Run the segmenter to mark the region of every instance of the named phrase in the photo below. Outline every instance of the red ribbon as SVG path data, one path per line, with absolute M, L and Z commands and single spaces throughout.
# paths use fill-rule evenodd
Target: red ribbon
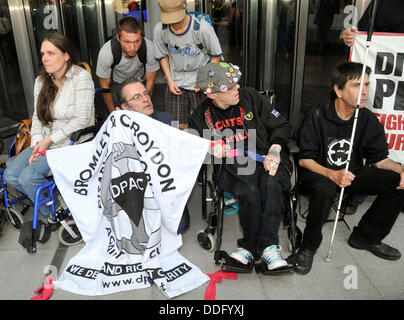
M 52 296 L 53 292 L 53 282 L 54 280 L 52 276 L 47 276 L 45 279 L 45 284 L 33 292 L 35 293 L 39 293 L 39 294 L 29 299 L 32 300 L 47 300 Z
M 39 151 L 38 148 L 35 152 L 36 154 L 40 153 L 39 154 L 46 156 L 46 150 L 42 151 Z M 36 146 L 38 143 L 37 141 Z
M 229 279 L 236 280 L 237 278 L 237 273 L 231 272 L 225 272 L 221 270 L 212 274 L 208 274 L 211 280 L 205 292 L 205 300 L 215 300 L 216 296 L 216 283 L 221 283 L 223 279 Z
M 241 152 L 237 149 L 231 149 L 227 151 L 226 157 L 231 158 L 235 157 L 241 154 Z M 213 148 L 217 145 L 225 146 L 225 142 L 222 140 L 217 140 L 215 141 L 211 141 L 210 144 L 210 148 Z

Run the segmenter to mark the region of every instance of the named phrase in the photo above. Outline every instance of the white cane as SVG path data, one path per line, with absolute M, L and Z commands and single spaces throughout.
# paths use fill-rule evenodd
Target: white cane
M 371 21 L 369 27 L 364 60 L 362 71 L 360 86 L 358 95 L 356 108 L 354 116 L 354 120 L 348 153 L 348 156 L 345 168 L 345 172 L 348 172 L 350 162 L 351 158 L 351 154 L 356 130 L 361 98 L 362 92 L 363 90 L 364 78 L 366 70 L 366 66 L 371 39 L 374 25 L 376 8 L 377 8 L 377 0 L 375 0 L 374 3 L 374 8 L 373 6 Z M 334 223 L 330 244 L 327 256 L 325 258 L 326 263 L 331 261 L 331 253 L 337 225 L 340 213 L 345 186 L 341 190 L 339 198 L 337 210 Z

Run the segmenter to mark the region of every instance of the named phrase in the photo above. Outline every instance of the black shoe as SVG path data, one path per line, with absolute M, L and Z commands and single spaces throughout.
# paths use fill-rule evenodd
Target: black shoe
M 382 243 L 374 244 L 370 243 L 359 236 L 354 232 L 353 232 L 348 240 L 348 244 L 355 249 L 359 249 L 366 250 L 383 259 L 390 260 L 396 260 L 400 259 L 401 255 L 400 251 L 386 244 Z
M 304 275 L 309 273 L 311 271 L 313 260 L 315 253 L 315 252 L 306 248 L 301 248 L 295 256 L 291 256 L 287 258 L 287 262 L 293 264 L 294 266 L 294 270 L 296 273 Z

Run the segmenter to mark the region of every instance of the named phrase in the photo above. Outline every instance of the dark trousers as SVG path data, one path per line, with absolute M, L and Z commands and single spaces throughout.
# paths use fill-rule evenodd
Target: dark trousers
M 279 240 L 278 233 L 280 222 L 283 216 L 283 193 L 289 191 L 291 186 L 289 174 L 283 165 L 280 165 L 275 176 L 270 176 L 264 169 L 261 163 L 258 163 L 254 174 L 247 176 L 242 176 L 242 180 L 235 177 L 225 170 L 221 170 L 220 185 L 223 190 L 233 193 L 238 198 L 239 204 L 239 219 L 243 234 L 243 238 L 237 241 L 238 246 L 248 250 L 256 257 L 260 256 L 265 248 L 274 244 L 279 244 Z
M 400 180 L 400 175 L 390 170 L 379 169 L 374 167 L 365 167 L 352 172 L 355 174 L 355 178 L 350 186 L 345 188 L 344 193 L 363 195 L 378 195 L 371 206 L 364 214 L 354 232 L 358 232 L 360 236 L 372 243 L 378 243 L 389 234 L 399 214 L 400 210 L 404 203 L 404 190 L 397 190 Z M 322 175 L 302 169 L 300 175 L 303 184 L 303 188 L 309 192 L 309 209 L 303 239 L 303 247 L 316 251 L 320 245 L 322 240 L 322 226 L 327 218 L 337 194 L 340 189 L 334 182 Z

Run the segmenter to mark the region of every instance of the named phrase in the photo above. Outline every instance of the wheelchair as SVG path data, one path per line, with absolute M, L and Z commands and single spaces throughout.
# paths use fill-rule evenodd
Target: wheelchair
M 222 191 L 218 184 L 221 167 L 220 165 L 212 165 L 208 180 L 208 165 L 204 164 L 201 169 L 202 191 L 202 218 L 207 221 L 207 226 L 204 230 L 200 230 L 197 235 L 197 239 L 201 247 L 208 251 L 214 251 L 214 263 L 221 266 L 222 271 L 226 271 L 242 273 L 250 273 L 254 266 L 257 273 L 267 274 L 292 273 L 292 266 L 288 265 L 285 269 L 277 271 L 268 271 L 264 263 L 253 265 L 249 269 L 228 255 L 225 251 L 221 250 L 223 227 L 223 219 L 226 209 L 230 207 L 230 211 L 238 211 L 234 203 L 236 200 L 231 197 L 227 196 L 223 189 Z M 288 240 L 288 250 L 294 255 L 300 246 L 302 241 L 302 233 L 296 223 L 297 217 L 298 189 L 296 183 L 289 192 L 285 193 L 283 197 L 284 211 L 283 227 L 287 230 Z M 271 106 L 275 106 L 275 94 L 274 90 L 266 90 L 260 92 Z M 298 149 L 294 141 L 291 141 L 288 146 L 291 155 L 297 154 Z M 297 181 L 297 173 L 294 169 L 294 180 Z
M 26 245 L 28 253 L 37 253 L 37 242 L 44 243 L 49 239 L 51 232 L 58 231 L 58 237 L 60 242 L 66 246 L 71 246 L 79 244 L 83 241 L 81 234 L 62 198 L 57 195 L 57 186 L 50 175 L 48 181 L 40 186 L 36 191 L 35 198 L 33 202 L 33 215 L 31 239 L 30 243 Z M 1 180 L 0 187 L 0 208 L 4 213 L 12 228 L 21 232 L 24 227 L 24 215 L 28 209 L 32 206 L 32 202 L 24 194 L 10 186 L 7 185 L 4 179 L 4 173 L 7 165 L 2 163 L 0 173 Z M 53 223 L 44 224 L 38 219 L 39 211 L 39 207 L 43 205 L 51 206 L 51 216 Z M 92 126 L 75 132 L 70 136 L 70 146 L 83 135 L 96 132 L 96 127 Z M 9 158 L 13 157 L 14 140 L 9 149 Z M 57 196 L 61 205 L 57 211 L 55 207 L 55 200 Z M 42 192 L 45 192 L 46 196 L 41 198 Z M 44 225 L 43 230 L 39 230 L 41 225 Z
M 69 211 L 62 198 L 57 195 L 58 191 L 56 185 L 51 176 L 48 177 L 49 181 L 40 186 L 36 192 L 35 199 L 33 203 L 23 194 L 11 186 L 7 186 L 4 179 L 4 172 L 8 162 L 0 164 L 0 210 L 3 212 L 12 228 L 21 232 L 24 225 L 24 215 L 33 204 L 32 237 L 27 249 L 28 253 L 34 253 L 37 251 L 36 242 L 38 241 L 42 243 L 46 242 L 50 236 L 50 232 L 58 231 L 58 237 L 61 243 L 66 246 L 71 246 L 79 244 L 83 241 L 80 233 Z M 96 134 L 109 114 L 101 94 L 109 91 L 109 89 L 96 88 L 94 93 L 95 125 L 72 133 L 70 137 L 70 146 L 83 135 L 90 133 Z M 53 224 L 45 225 L 43 230 L 39 230 L 43 224 L 41 220 L 38 220 L 39 207 L 44 204 L 50 206 Z M 15 139 L 10 146 L 8 152 L 9 162 L 15 153 Z M 92 75 L 91 67 L 85 62 L 80 62 L 77 65 L 85 69 Z M 61 205 L 57 211 L 54 204 L 56 196 L 59 198 Z M 41 192 L 48 193 L 47 197 L 40 199 Z
M 220 188 L 218 184 L 220 172 L 223 168 L 217 164 L 213 164 L 210 168 L 206 163 L 201 168 L 202 182 L 202 218 L 207 221 L 207 226 L 204 230 L 200 230 L 197 235 L 198 242 L 202 248 L 210 252 L 214 251 L 214 261 L 216 265 L 220 265 L 223 271 L 242 273 L 250 273 L 254 266 L 257 273 L 268 275 L 285 274 L 294 273 L 291 264 L 282 269 L 270 271 L 266 268 L 266 264 L 262 262 L 259 264 L 252 264 L 247 268 L 243 265 L 234 259 L 226 252 L 221 249 L 223 230 L 223 220 L 225 213 L 226 207 L 232 206 L 235 199 L 229 198 L 225 196 L 225 192 Z M 296 224 L 297 216 L 297 210 L 298 190 L 295 184 L 288 193 L 286 192 L 283 197 L 284 210 L 283 221 L 283 228 L 287 229 L 288 241 L 288 248 L 292 255 L 296 253 L 302 242 L 302 233 Z M 290 153 L 296 153 L 298 150 L 292 142 L 289 147 Z M 295 182 L 297 176 L 295 172 Z

